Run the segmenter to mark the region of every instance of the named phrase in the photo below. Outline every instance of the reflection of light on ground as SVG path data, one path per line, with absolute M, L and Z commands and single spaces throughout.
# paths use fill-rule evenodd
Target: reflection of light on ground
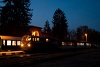
M 31 55 L 27 55 L 25 56 L 29 56 Z
M 5 54 L 6 55 L 10 55 L 15 54 L 24 53 L 24 51 L 3 51 L 5 52 L 0 52 L 0 55 Z
M 22 55 L 20 55 L 20 57 L 25 57 Z
M 24 56 L 28 57 L 32 55 L 27 54 L 24 54 L 19 56 L 20 57 L 26 57 Z

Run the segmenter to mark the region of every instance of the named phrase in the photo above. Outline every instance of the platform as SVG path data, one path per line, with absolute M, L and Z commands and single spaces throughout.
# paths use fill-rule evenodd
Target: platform
M 2 51 L 1 53 L 0 51 L 0 56 L 7 55 L 12 55 L 17 54 L 24 53 L 24 51 Z

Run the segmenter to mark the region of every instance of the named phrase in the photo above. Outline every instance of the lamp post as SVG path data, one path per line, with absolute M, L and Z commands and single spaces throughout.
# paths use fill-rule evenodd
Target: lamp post
M 86 39 L 86 43 L 87 41 L 87 33 L 85 33 Z

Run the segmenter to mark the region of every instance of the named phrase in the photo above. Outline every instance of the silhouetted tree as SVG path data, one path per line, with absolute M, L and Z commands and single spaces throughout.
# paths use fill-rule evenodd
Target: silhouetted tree
M 90 42 L 99 43 L 100 41 L 100 32 L 97 31 L 93 29 L 89 29 L 88 38 L 89 43 Z
M 54 37 L 61 41 L 65 39 L 66 39 L 67 35 L 67 26 L 68 28 L 67 24 L 67 20 L 64 13 L 61 9 L 58 8 L 55 12 L 53 16 L 53 22 L 52 20 L 53 25 L 52 29 L 53 37 Z
M 66 39 L 72 40 L 76 40 L 77 36 L 77 34 L 76 30 L 72 29 L 74 30 L 68 30 L 68 36 L 67 34 L 68 38 Z
M 85 33 L 88 34 L 88 28 L 89 30 L 88 26 L 79 26 L 77 29 L 77 40 L 81 41 L 85 41 Z
M 32 14 L 30 13 L 31 9 L 29 8 L 30 4 L 30 0 L 2 0 L 2 3 L 5 4 L 5 5 L 1 7 L 0 16 L 1 16 L 0 23 L 0 30 L 2 34 L 9 34 L 7 33 L 12 32 L 12 34 L 13 34 L 17 35 L 19 30 L 24 31 L 26 30 L 26 28 L 30 22 Z
M 88 42 L 99 43 L 100 41 L 100 32 L 97 31 L 93 29 L 89 28 L 87 27 L 89 26 L 79 26 L 77 29 L 77 39 L 80 41 L 86 41 L 86 39 L 85 32 L 87 35 L 87 40 Z
M 45 23 L 44 28 L 44 32 L 50 34 L 51 32 L 51 30 L 50 25 L 48 19 Z

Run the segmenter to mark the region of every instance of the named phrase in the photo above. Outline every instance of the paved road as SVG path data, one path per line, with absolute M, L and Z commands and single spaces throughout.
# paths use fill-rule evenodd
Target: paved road
M 100 48 L 98 49 L 93 49 L 83 50 L 75 51 L 60 53 L 46 54 L 31 54 L 33 55 L 28 54 L 24 55 L 20 55 L 20 57 L 13 57 L 13 55 L 10 59 L 10 57 L 6 57 L 5 59 L 1 59 L 0 62 L 0 67 L 3 66 L 12 67 L 10 66 L 15 67 L 19 67 L 17 66 L 24 67 L 100 67 Z M 24 56 L 26 57 L 23 57 Z

